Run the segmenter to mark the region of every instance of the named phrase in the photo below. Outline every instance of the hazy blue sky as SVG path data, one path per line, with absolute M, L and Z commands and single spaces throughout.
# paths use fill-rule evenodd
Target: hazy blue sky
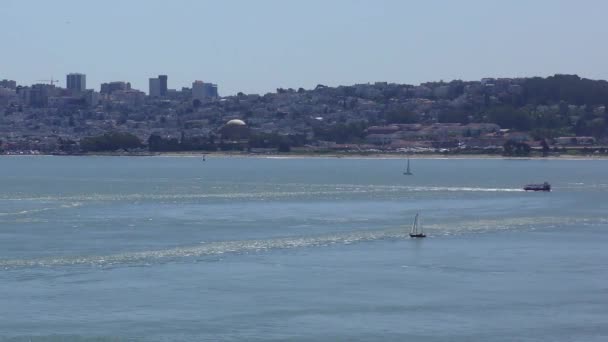
M 0 0 L 0 20 L 2 24 L 0 62 L 0 78 L 14 79 L 23 84 L 35 83 L 37 79 L 59 78 L 63 87 L 67 72 L 87 73 L 87 86 L 98 90 L 101 82 L 124 80 L 147 92 L 147 79 L 161 73 L 169 75 L 169 88 L 188 86 L 196 79 L 218 83 L 222 96 L 242 91 L 248 93 L 264 93 L 280 87 L 310 88 L 320 83 L 332 86 L 381 81 L 417 84 L 423 81 L 461 79 L 470 80 L 485 77 L 545 76 L 557 73 L 574 73 L 591 78 L 608 79 L 607 13 L 608 0 L 458 0 L 385 0 L 309 0 L 301 1 L 279 0 L 178 0 L 168 1 L 146 0 L 109 0 L 99 1 L 77 0 Z

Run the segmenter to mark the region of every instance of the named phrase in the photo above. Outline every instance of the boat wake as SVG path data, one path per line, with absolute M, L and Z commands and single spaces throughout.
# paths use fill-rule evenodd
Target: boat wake
M 165 261 L 175 259 L 192 257 L 215 256 L 229 253 L 240 254 L 259 252 L 278 249 L 286 249 L 325 246 L 336 244 L 350 244 L 365 241 L 371 241 L 392 238 L 402 238 L 406 236 L 405 232 L 400 229 L 396 230 L 364 231 L 321 236 L 280 238 L 264 240 L 224 241 L 220 242 L 203 243 L 198 245 L 178 247 L 159 250 L 120 253 L 102 256 L 46 257 L 48 258 L 30 259 L 0 260 L 0 267 L 4 268 L 25 267 L 48 267 L 77 265 L 110 266 L 120 264 L 132 264 Z
M 99 266 L 104 267 L 109 266 L 135 264 L 148 264 L 163 263 L 184 258 L 192 258 L 230 254 L 249 254 L 281 249 L 291 249 L 330 246 L 331 245 L 345 245 L 382 240 L 403 240 L 408 238 L 408 228 L 389 228 L 391 229 L 363 230 L 323 235 L 278 238 L 270 239 L 226 241 L 213 242 L 187 246 L 145 251 L 127 252 L 105 255 L 47 257 L 31 259 L 10 259 L 0 260 L 0 268 L 7 269 L 29 267 L 54 267 L 80 265 Z M 583 219 L 552 217 L 531 217 L 524 218 L 497 220 L 480 220 L 453 222 L 448 226 L 444 224 L 429 224 L 424 226 L 429 237 L 438 237 L 448 235 L 454 235 L 493 232 L 504 230 L 521 230 L 541 228 L 556 228 L 574 225 L 582 226 L 608 223 L 608 218 Z
M 52 211 L 65 209 L 76 208 L 82 206 L 82 202 L 71 202 L 73 203 L 68 203 L 60 205 L 61 206 L 51 207 L 40 208 L 32 209 L 22 210 L 14 212 L 0 212 L 0 217 L 7 216 L 19 216 L 39 213 L 48 211 Z
M 220 200 L 225 199 L 233 200 L 237 199 L 248 200 L 256 200 L 315 197 L 366 194 L 400 194 L 424 192 L 522 192 L 522 189 L 514 188 L 455 187 L 433 186 L 398 186 L 342 185 L 333 185 L 302 188 L 298 188 L 291 191 L 279 191 L 275 190 L 265 191 L 237 192 L 197 193 L 153 194 L 140 193 L 120 194 L 87 194 L 67 196 L 14 197 L 8 196 L 0 197 L 0 200 L 9 201 L 27 201 L 50 202 L 56 201 L 79 202 L 95 201 L 99 202 L 114 201 L 140 201 L 149 200 L 164 201 L 216 199 Z

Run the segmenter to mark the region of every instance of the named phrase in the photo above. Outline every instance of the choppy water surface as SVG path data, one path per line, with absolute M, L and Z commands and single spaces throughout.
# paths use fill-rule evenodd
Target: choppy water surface
M 608 160 L 411 160 L 415 176 L 403 176 L 403 159 L 313 159 L 201 158 L 145 157 L 0 157 L 0 341 L 94 341 L 291 340 L 542 341 L 603 341 L 608 339 L 608 234 Z M 421 212 L 428 239 L 415 241 L 408 238 L 406 230 L 416 212 Z M 523 183 L 551 181 L 553 193 L 527 193 L 520 190 Z

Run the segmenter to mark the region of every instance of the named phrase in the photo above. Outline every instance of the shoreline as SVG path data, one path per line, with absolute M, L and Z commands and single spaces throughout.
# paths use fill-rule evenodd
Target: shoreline
M 1 157 L 30 157 L 34 156 L 47 157 L 59 156 L 66 157 L 170 157 L 201 158 L 205 156 L 209 158 L 249 158 L 272 159 L 365 159 L 402 159 L 406 158 L 415 159 L 461 159 L 465 160 L 482 159 L 525 160 L 608 160 L 608 155 L 550 155 L 545 157 L 536 155 L 521 157 L 492 154 L 456 154 L 422 153 L 411 154 L 401 153 L 372 153 L 368 154 L 364 153 L 282 153 L 270 154 L 238 152 L 208 152 L 191 151 L 187 152 L 164 152 L 142 153 L 117 153 L 113 152 L 103 153 L 59 154 L 2 154 Z

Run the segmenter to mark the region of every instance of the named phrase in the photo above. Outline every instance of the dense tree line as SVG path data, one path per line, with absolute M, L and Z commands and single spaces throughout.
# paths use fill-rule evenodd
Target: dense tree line
M 438 109 L 438 114 L 432 117 L 422 113 L 416 114 L 401 105 L 385 110 L 384 121 L 388 123 L 428 123 L 432 122 L 464 124 L 478 122 L 497 123 L 500 127 L 531 133 L 536 139 L 549 138 L 565 135 L 588 135 L 600 138 L 608 136 L 608 82 L 601 80 L 593 80 L 582 78 L 576 75 L 557 75 L 545 78 L 538 77 L 522 79 L 512 84 L 521 87 L 521 91 L 492 93 L 483 89 L 479 98 L 468 102 L 459 107 L 448 106 Z M 448 83 L 426 83 L 425 86 L 431 89 L 442 86 L 448 86 L 447 99 L 452 100 L 463 94 L 465 86 L 474 85 L 470 82 L 454 81 Z M 431 99 L 440 100 L 432 94 Z
M 182 135 L 180 139 L 173 137 L 162 137 L 157 134 L 152 134 L 148 139 L 148 149 L 153 152 L 164 152 L 187 151 L 217 151 L 219 147 L 215 142 L 214 137 L 191 137 L 187 138 Z
M 545 78 L 526 78 L 522 84 L 522 92 L 517 99 L 509 103 L 488 106 L 482 110 L 480 121 L 496 123 L 502 127 L 531 132 L 537 139 L 548 138 L 563 135 L 590 135 L 599 138 L 608 136 L 608 113 L 605 108 L 608 104 L 608 82 L 601 80 L 592 80 L 581 78 L 576 75 L 557 75 Z
M 523 142 L 518 142 L 510 140 L 504 144 L 503 148 L 504 152 L 503 152 L 505 156 L 526 156 L 530 155 L 531 149 L 530 145 L 527 144 Z
M 303 135 L 281 135 L 274 133 L 258 133 L 250 136 L 249 143 L 249 148 L 277 148 L 277 152 L 289 152 L 291 149 L 291 147 L 303 146 L 306 142 L 306 137 Z
M 527 78 L 523 84 L 523 97 L 525 103 L 536 104 L 553 104 L 561 102 L 577 105 L 603 105 L 608 104 L 608 82 L 601 80 L 593 80 L 582 78 L 576 75 L 557 75 L 545 78 L 537 77 L 531 78 Z
M 306 137 L 303 135 L 281 135 L 274 133 L 258 133 L 250 135 L 246 143 L 234 143 L 220 139 L 216 140 L 215 136 L 203 137 L 185 137 L 183 136 L 179 139 L 175 137 L 162 137 L 157 134 L 152 134 L 148 140 L 148 147 L 150 151 L 155 152 L 195 151 L 214 151 L 243 150 L 247 148 L 273 148 L 280 152 L 289 152 L 292 147 L 303 146 L 306 142 Z
M 80 149 L 86 152 L 95 152 L 116 151 L 122 149 L 127 150 L 141 148 L 143 145 L 140 139 L 136 136 L 132 134 L 123 132 L 111 132 L 98 136 L 83 138 L 80 142 Z

